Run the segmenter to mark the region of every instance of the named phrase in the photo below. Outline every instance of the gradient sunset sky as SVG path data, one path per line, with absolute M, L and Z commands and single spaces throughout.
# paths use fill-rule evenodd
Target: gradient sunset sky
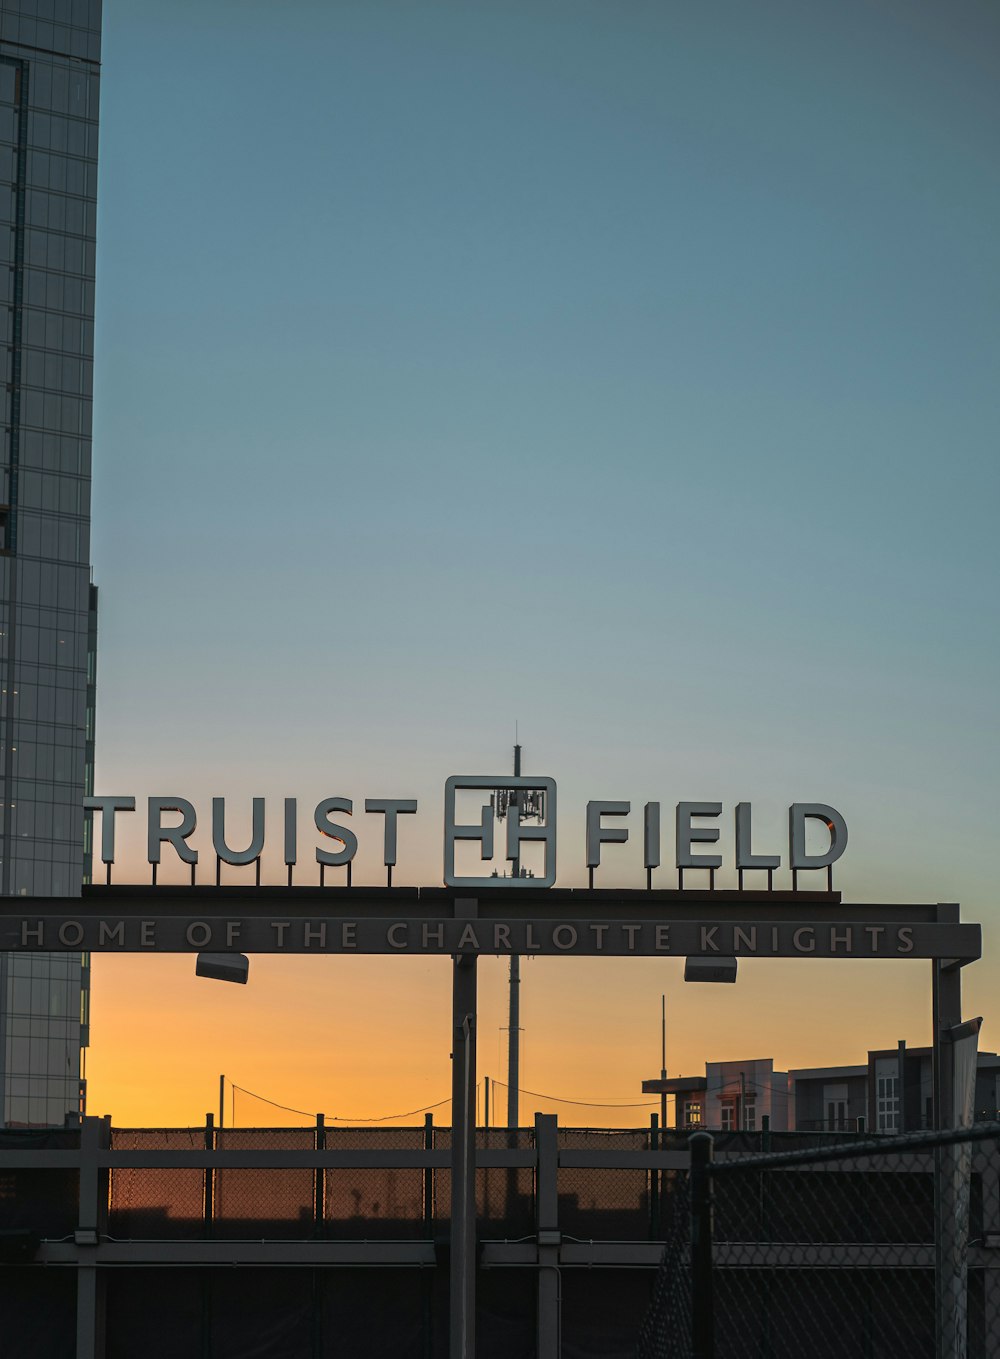
M 560 885 L 584 885 L 583 814 L 587 798 L 631 799 L 633 844 L 607 850 L 606 885 L 641 885 L 641 804 L 710 799 L 753 802 L 765 844 L 779 850 L 790 801 L 828 801 L 846 816 L 852 837 L 835 882 L 854 901 L 953 900 L 985 928 L 985 959 L 966 972 L 966 1014 L 984 1014 L 983 1047 L 1000 1044 L 997 803 L 998 283 L 1000 279 L 1000 17 L 993 3 L 607 0 L 356 0 L 106 0 L 98 264 L 93 562 L 101 592 L 97 792 L 190 796 L 203 815 L 198 847 L 210 857 L 210 797 L 223 794 L 248 820 L 250 796 L 299 796 L 305 817 L 319 797 L 418 797 L 422 813 L 402 823 L 397 883 L 440 884 L 442 788 L 449 773 L 504 773 L 518 720 L 527 771 L 556 778 L 560 797 Z M 95 957 L 88 1107 L 122 1125 L 196 1124 L 216 1103 L 218 1074 L 290 1107 L 353 1119 L 413 1110 L 449 1095 L 449 966 L 446 960 L 254 957 L 246 989 L 194 979 L 191 957 Z M 658 1073 L 660 991 L 667 992 L 669 1071 L 694 1074 L 709 1061 L 772 1056 L 779 1068 L 862 1061 L 867 1048 L 929 1041 L 929 963 L 743 962 L 736 987 L 684 987 L 680 961 L 551 959 L 524 965 L 522 1083 L 527 1089 L 598 1104 L 641 1100 L 640 1080 Z M 504 1080 L 505 961 L 481 962 L 480 1073 Z M 522 1099 L 572 1125 L 645 1123 L 650 1107 L 619 1111 Z M 364 818 L 355 882 L 380 882 L 378 821 Z M 145 875 L 140 818 L 133 818 L 116 880 Z M 301 1121 L 238 1096 L 239 1122 Z

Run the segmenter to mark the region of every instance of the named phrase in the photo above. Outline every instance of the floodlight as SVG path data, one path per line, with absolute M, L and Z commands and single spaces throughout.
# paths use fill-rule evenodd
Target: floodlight
M 196 975 L 227 982 L 246 984 L 248 980 L 249 960 L 245 955 L 234 953 L 204 953 L 198 953 L 196 965 Z
M 735 983 L 737 976 L 737 957 L 686 957 L 684 978 L 685 982 L 702 982 Z

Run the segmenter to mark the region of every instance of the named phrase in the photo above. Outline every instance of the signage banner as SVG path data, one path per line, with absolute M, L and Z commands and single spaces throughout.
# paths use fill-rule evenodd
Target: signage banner
M 568 956 L 801 957 L 861 959 L 979 957 L 982 944 L 979 925 L 955 923 L 826 923 L 812 919 L 751 922 L 607 919 L 439 918 L 307 917 L 300 914 L 205 916 L 124 912 L 117 914 L 112 909 L 105 914 L 16 915 L 6 909 L 0 917 L 0 951 L 174 952 L 316 953 L 451 955 L 456 954 Z

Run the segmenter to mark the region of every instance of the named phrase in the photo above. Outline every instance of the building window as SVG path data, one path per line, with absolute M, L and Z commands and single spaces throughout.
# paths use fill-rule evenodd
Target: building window
M 898 1132 L 899 1115 L 898 1076 L 878 1076 L 877 1081 L 877 1131 L 882 1132 Z
M 734 1131 L 736 1127 L 736 1103 L 735 1099 L 728 1099 L 723 1101 L 721 1109 L 721 1127 L 722 1131 Z
M 840 1084 L 828 1084 L 823 1087 L 823 1101 L 826 1114 L 825 1121 L 826 1130 L 835 1131 L 844 1131 L 847 1126 L 848 1088 L 845 1082 Z
M 847 1105 L 845 1100 L 827 1101 L 826 1110 L 826 1129 L 832 1131 L 842 1131 L 846 1128 L 847 1118 Z
M 685 1124 L 688 1126 L 701 1126 L 702 1122 L 702 1104 L 698 1101 L 687 1101 L 685 1108 Z
M 743 1129 L 749 1131 L 756 1131 L 756 1101 L 755 1094 L 751 1092 L 745 1096 L 745 1105 L 743 1113 Z

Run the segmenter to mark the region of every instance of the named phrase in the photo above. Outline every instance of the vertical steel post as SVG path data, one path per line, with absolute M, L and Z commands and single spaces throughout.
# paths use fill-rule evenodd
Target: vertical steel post
M 905 1039 L 899 1039 L 897 1045 L 897 1074 L 898 1098 L 897 1131 L 901 1134 L 910 1130 L 907 1125 L 905 1090 L 905 1076 L 906 1044 Z M 918 1121 L 917 1127 L 921 1126 Z
M 693 1359 L 714 1359 L 713 1278 L 712 1268 L 713 1202 L 711 1167 L 713 1156 L 713 1140 L 710 1133 L 694 1133 L 689 1139 L 690 1162 L 690 1204 L 692 1347 Z
M 649 1192 L 650 1227 L 650 1240 L 657 1240 L 660 1236 L 660 1172 L 658 1168 L 654 1167 L 650 1169 L 648 1182 Z M 659 1133 L 658 1116 L 653 1112 L 650 1116 L 650 1150 L 655 1152 L 659 1150 Z
M 432 1359 L 435 1352 L 434 1335 L 434 1270 L 426 1270 L 422 1292 L 422 1359 Z M 434 1167 L 427 1165 L 423 1172 L 423 1221 L 425 1238 L 430 1241 L 434 1239 L 435 1192 Z M 432 1151 L 434 1147 L 434 1136 L 433 1113 L 427 1112 L 424 1119 L 423 1138 L 424 1151 Z
M 454 955 L 453 962 L 451 1211 L 450 1307 L 450 1359 L 475 1359 L 475 1276 L 476 1254 L 475 1131 L 477 961 L 475 955 Z M 456 916 L 464 906 L 466 913 L 474 914 L 475 903 L 456 901 Z
M 666 1065 L 666 1029 L 665 1006 L 665 994 L 661 994 L 661 1082 L 665 1083 L 660 1093 L 660 1127 L 665 1133 L 667 1126 L 667 1095 L 665 1084 L 667 1076 Z
M 314 1234 L 321 1239 L 324 1235 L 326 1211 L 326 1172 L 324 1167 L 317 1166 L 314 1178 Z M 318 1152 L 326 1149 L 326 1139 L 325 1116 L 322 1112 L 316 1114 L 315 1145 Z
M 509 1129 L 516 1130 L 519 1123 L 519 1012 L 520 958 L 515 953 L 510 959 L 508 1035 L 508 1079 L 507 1124 Z
M 80 1253 L 77 1270 L 76 1353 L 79 1359 L 103 1359 L 105 1352 L 104 1317 L 104 1279 L 96 1264 L 99 1237 L 106 1229 L 106 1219 L 108 1172 L 98 1169 L 98 1151 L 110 1148 L 110 1122 L 94 1117 L 84 1117 L 81 1126 L 78 1228 L 95 1245 L 77 1246 Z
M 204 1172 L 203 1223 L 203 1233 L 206 1238 L 212 1237 L 212 1225 L 214 1214 L 215 1184 L 215 1168 L 209 1165 Z M 213 1113 L 209 1112 L 206 1116 L 206 1122 L 204 1134 L 204 1144 L 207 1151 L 214 1151 L 216 1144 Z
M 520 957 L 515 954 L 510 957 L 508 1037 L 508 1113 L 507 1124 L 509 1129 L 516 1130 L 519 1124 L 519 1013 Z M 520 791 L 514 789 L 507 815 L 520 818 Z M 514 777 L 521 777 L 521 746 L 515 743 L 514 752 Z M 515 859 L 511 870 L 516 878 L 520 873 L 520 859 Z
M 427 1239 L 432 1239 L 435 1207 L 434 1200 L 434 1170 L 432 1166 L 427 1166 L 424 1171 L 423 1186 L 423 1200 L 424 1222 Z M 423 1144 L 424 1150 L 431 1151 L 434 1147 L 433 1113 L 425 1113 Z
M 538 1270 L 536 1349 L 537 1359 L 559 1359 L 561 1322 L 560 1311 L 560 1283 L 559 1262 L 561 1237 L 558 1222 L 558 1128 L 556 1115 L 535 1114 L 535 1135 L 537 1166 L 536 1213 Z

